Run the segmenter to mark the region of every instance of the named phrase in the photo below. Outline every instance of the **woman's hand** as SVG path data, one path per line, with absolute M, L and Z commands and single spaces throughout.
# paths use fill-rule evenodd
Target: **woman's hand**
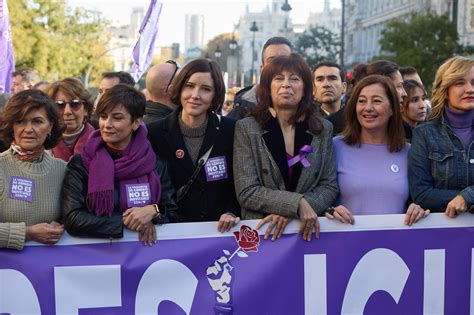
M 281 237 L 287 224 L 291 221 L 291 219 L 286 217 L 275 214 L 271 214 L 269 215 L 268 215 L 259 222 L 256 227 L 256 230 L 258 230 L 265 224 L 269 222 L 271 222 L 270 223 L 265 232 L 264 240 L 265 238 L 265 241 L 269 237 L 275 227 L 275 229 L 273 233 L 272 241 Z
M 157 239 L 156 226 L 151 222 L 149 222 L 143 226 L 139 233 L 139 240 L 143 242 L 143 244 L 147 246 L 151 246 L 155 244 Z
M 228 212 L 223 214 L 222 214 L 219 220 L 217 230 L 222 233 L 224 232 L 228 232 L 229 230 L 240 222 L 240 218 L 235 216 L 233 213 Z
M 425 210 L 418 205 L 414 203 L 411 203 L 408 208 L 405 215 L 404 224 L 411 226 L 414 223 L 416 223 L 430 214 L 430 210 Z
M 445 212 L 448 217 L 453 218 L 467 210 L 467 206 L 466 202 L 462 196 L 458 195 L 450 201 L 447 206 Z
M 299 202 L 298 212 L 300 220 L 300 231 L 303 235 L 303 239 L 306 241 L 311 241 L 311 236 L 314 227 L 316 239 L 320 239 L 319 238 L 320 227 L 317 215 L 308 202 L 303 198 Z
M 140 231 L 146 224 L 150 223 L 153 218 L 156 214 L 155 209 L 153 205 L 149 205 L 142 207 L 133 207 L 126 210 L 123 214 L 123 224 L 129 229 L 135 231 Z
M 332 220 L 335 219 L 343 223 L 348 224 L 355 224 L 355 220 L 352 214 L 345 206 L 341 205 L 340 205 L 336 207 L 333 207 L 331 211 L 325 213 L 325 217 Z
M 41 223 L 26 227 L 26 241 L 33 240 L 45 244 L 54 244 L 58 242 L 61 236 L 64 231 L 64 226 L 54 221 L 50 223 Z

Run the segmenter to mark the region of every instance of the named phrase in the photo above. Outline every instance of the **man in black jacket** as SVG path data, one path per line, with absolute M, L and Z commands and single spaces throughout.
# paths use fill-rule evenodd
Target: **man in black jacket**
M 171 113 L 176 107 L 171 101 L 169 92 L 171 83 L 178 69 L 177 63 L 170 61 L 152 66 L 148 71 L 146 78 L 146 88 L 150 94 L 151 99 L 147 101 L 145 112 L 143 120 L 147 124 L 165 117 Z
M 257 102 L 256 96 L 258 84 L 244 88 L 236 94 L 234 101 L 235 107 L 227 116 L 227 117 L 239 120 L 245 118 L 251 109 L 256 106 Z M 289 40 L 283 37 L 272 37 L 265 42 L 262 52 L 262 62 L 260 66 L 260 71 L 277 56 L 289 56 L 292 52 L 293 46 Z

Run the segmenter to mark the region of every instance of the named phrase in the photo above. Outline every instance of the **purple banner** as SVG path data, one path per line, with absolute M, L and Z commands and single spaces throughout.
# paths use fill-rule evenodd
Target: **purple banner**
M 158 0 L 151 0 L 150 4 L 139 31 L 140 35 L 132 53 L 132 66 L 130 72 L 135 81 L 137 83 L 150 64 L 152 60 L 156 37 L 158 32 L 158 23 L 162 8 L 162 3 Z
M 14 53 L 13 55 L 12 39 L 10 25 L 10 18 L 7 4 L 7 0 L 0 0 L 0 66 L 0 93 L 10 92 L 11 82 L 12 78 L 11 75 L 15 70 Z
M 159 240 L 154 247 L 145 247 L 135 240 L 137 235 L 129 232 L 121 241 L 84 240 L 66 236 L 58 246 L 41 246 L 29 243 L 23 251 L 0 250 L 0 313 L 25 314 L 284 314 L 470 314 L 473 300 L 472 271 L 474 216 L 466 214 L 454 219 L 448 219 L 442 214 L 432 214 L 415 228 L 402 225 L 403 216 L 397 215 L 356 217 L 356 226 L 347 226 L 321 218 L 321 239 L 306 243 L 297 232 L 298 222 L 292 222 L 284 236 L 276 241 L 265 240 L 252 230 L 258 221 L 245 221 L 231 233 L 217 234 L 215 223 L 187 224 L 173 224 L 158 227 Z

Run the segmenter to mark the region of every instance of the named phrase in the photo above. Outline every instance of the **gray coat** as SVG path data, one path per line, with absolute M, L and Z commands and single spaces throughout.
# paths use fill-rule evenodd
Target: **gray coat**
M 269 149 L 269 141 L 282 136 L 273 128 L 262 128 L 252 116 L 237 122 L 235 131 L 234 146 L 234 178 L 237 197 L 242 209 L 242 219 L 257 219 L 262 218 L 268 214 L 276 214 L 292 218 L 297 218 L 298 205 L 301 198 L 305 198 L 318 215 L 322 215 L 329 206 L 333 205 L 338 193 L 337 174 L 333 155 L 332 136 L 332 126 L 328 121 L 321 119 L 324 129 L 319 135 L 314 135 L 308 130 L 302 131 L 303 134 L 295 132 L 295 143 L 300 138 L 307 138 L 314 150 L 307 158 L 311 165 L 307 168 L 301 168 L 294 192 L 286 190 L 285 177 L 280 170 L 285 168 L 275 160 L 274 151 Z M 268 137 L 270 131 L 276 134 Z

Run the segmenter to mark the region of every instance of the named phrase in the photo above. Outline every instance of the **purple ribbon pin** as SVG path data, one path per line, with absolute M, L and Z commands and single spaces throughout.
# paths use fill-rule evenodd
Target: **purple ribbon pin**
M 307 168 L 311 165 L 310 164 L 306 157 L 309 154 L 313 152 L 313 147 L 310 145 L 305 145 L 300 149 L 299 154 L 288 161 L 288 166 L 290 167 L 297 163 L 301 161 L 301 162 L 305 168 Z

